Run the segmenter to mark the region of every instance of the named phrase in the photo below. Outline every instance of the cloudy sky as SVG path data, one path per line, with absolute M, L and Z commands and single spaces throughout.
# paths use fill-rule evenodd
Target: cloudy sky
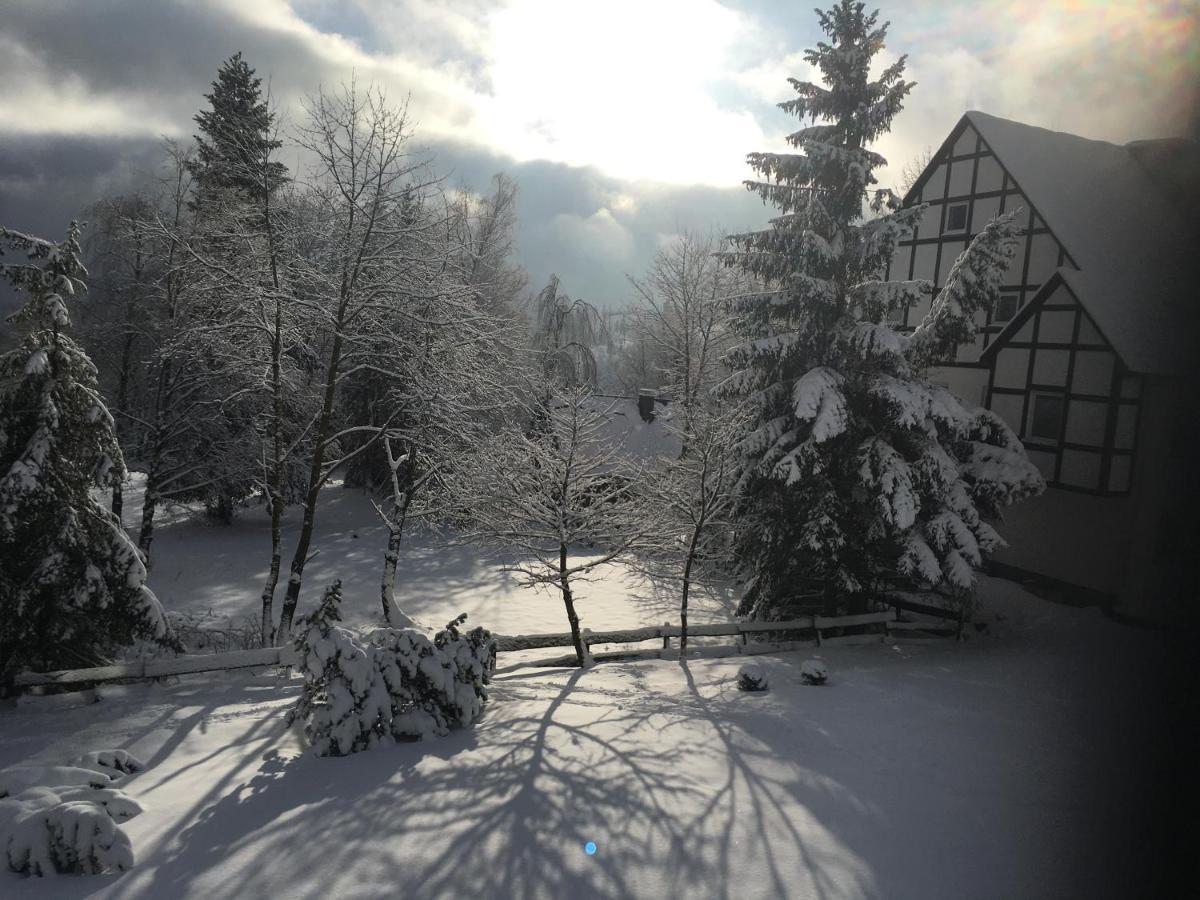
M 5 0 L 0 36 L 0 222 L 54 236 L 79 209 L 102 194 L 125 190 L 154 170 L 162 135 L 186 139 L 220 62 L 238 49 L 266 80 L 284 117 L 296 120 L 300 96 L 350 77 L 382 85 L 397 102 L 408 96 L 421 140 L 453 183 L 482 190 L 494 172 L 508 172 L 521 184 L 519 250 L 535 287 L 557 271 L 569 293 L 609 306 L 628 300 L 625 273 L 639 274 L 660 245 L 681 229 L 742 228 L 760 224 L 769 213 L 740 186 L 747 151 L 783 148 L 782 137 L 796 125 L 773 105 L 789 96 L 788 76 L 810 77 L 802 52 L 819 37 L 811 3 L 766 0 L 107 0 Z M 1077 0 L 910 0 L 880 4 L 893 23 L 884 62 L 907 52 L 910 77 L 918 82 L 891 135 L 877 147 L 894 165 L 880 180 L 891 185 L 905 162 L 940 141 L 967 108 L 1117 143 L 1144 137 L 1197 135 L 1200 0 L 1121 2 Z

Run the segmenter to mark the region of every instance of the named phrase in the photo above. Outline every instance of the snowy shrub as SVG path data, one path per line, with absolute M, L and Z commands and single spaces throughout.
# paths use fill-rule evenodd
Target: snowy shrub
M 398 738 L 419 739 L 445 735 L 453 728 L 470 725 L 481 715 L 487 696 L 485 687 L 495 667 L 496 640 L 482 627 L 463 633 L 458 629 L 467 616 L 463 614 L 431 637 L 418 628 L 379 628 L 362 635 L 336 624 L 340 619 L 341 581 L 327 589 L 318 611 L 303 620 L 295 641 L 305 685 L 296 707 L 289 714 L 289 721 L 302 720 L 306 737 L 318 755 L 346 755 Z
M 247 615 L 239 617 L 219 616 L 211 611 L 200 613 L 177 611 L 167 611 L 167 621 L 186 653 L 218 653 L 263 647 L 261 625 L 254 616 Z
M 738 688 L 743 691 L 765 691 L 768 687 L 768 681 L 765 671 L 759 666 L 755 664 L 744 664 L 738 669 L 737 682 Z
M 828 676 L 827 667 L 823 661 L 815 659 L 809 659 L 802 662 L 800 673 L 802 683 L 809 685 L 822 685 L 826 683 Z
M 75 765 L 89 769 L 102 771 L 107 770 L 111 773 L 110 778 L 115 779 L 122 775 L 143 771 L 145 767 L 143 763 L 127 751 L 122 749 L 91 751 L 82 755 L 75 761 Z
M 84 754 L 71 766 L 26 766 L 0 770 L 0 851 L 10 870 L 37 876 L 59 873 L 92 874 L 130 869 L 134 861 L 131 841 L 118 825 L 144 811 L 134 799 L 109 785 L 122 776 L 143 769 L 142 763 L 122 749 Z

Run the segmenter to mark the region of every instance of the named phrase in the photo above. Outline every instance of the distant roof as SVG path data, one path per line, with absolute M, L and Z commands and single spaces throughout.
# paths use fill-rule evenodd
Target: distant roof
M 1018 123 L 971 110 L 966 116 L 1079 267 L 1079 271 L 1064 266 L 1066 278 L 1109 342 L 1131 370 L 1156 374 L 1179 374 L 1192 367 L 1192 335 L 1183 322 L 1190 322 L 1198 299 L 1196 258 L 1199 253 L 1191 224 L 1181 218 L 1130 148 Z

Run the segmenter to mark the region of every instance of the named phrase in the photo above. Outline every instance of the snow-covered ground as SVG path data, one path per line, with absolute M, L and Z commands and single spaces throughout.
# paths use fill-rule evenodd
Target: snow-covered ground
M 1148 832 L 1141 781 L 1158 707 L 1146 701 L 1157 636 L 1115 624 L 1098 612 L 1051 605 L 1008 581 L 982 578 L 985 629 L 964 642 L 928 639 L 757 656 L 771 687 L 760 694 L 735 689 L 740 658 L 606 663 L 589 670 L 520 668 L 501 661 L 488 709 L 476 727 L 430 743 L 399 745 L 336 760 L 308 756 L 282 719 L 300 684 L 268 674 L 232 673 L 188 677 L 174 684 L 102 687 L 100 703 L 66 710 L 44 701 L 0 708 L 0 766 L 64 763 L 86 750 L 127 749 L 148 765 L 120 786 L 147 810 L 123 826 L 132 839 L 137 865 L 125 875 L 35 879 L 0 872 L 0 896 L 41 898 L 386 897 L 994 898 L 1140 896 L 1145 883 L 1119 881 L 1132 848 Z M 264 565 L 265 520 L 255 511 L 227 529 L 184 518 L 163 527 L 156 538 L 153 585 L 170 608 L 252 615 Z M 434 538 L 421 538 L 407 551 L 398 593 L 409 612 L 437 623 L 464 609 L 474 621 L 506 633 L 562 630 L 565 622 L 556 598 L 530 594 L 469 548 L 439 549 Z M 306 602 L 332 577 L 344 578 L 350 620 L 373 617 L 382 535 L 363 496 L 333 487 L 322 512 Z M 660 622 L 674 616 L 673 600 L 616 568 L 584 591 L 583 621 L 593 628 Z M 800 664 L 818 653 L 830 672 L 826 686 L 803 686 Z M 727 616 L 732 595 L 708 590 L 703 608 L 709 619 Z
M 1152 649 L 1154 636 L 1108 622 L 1096 611 L 1051 606 L 1008 582 L 984 579 L 989 631 L 963 643 L 945 640 L 822 649 L 831 680 L 820 688 L 800 684 L 802 652 L 757 657 L 772 686 L 766 693 L 743 694 L 734 687 L 740 659 L 611 663 L 587 671 L 524 669 L 499 674 L 485 718 L 474 728 L 431 743 L 394 746 L 335 760 L 307 757 L 282 720 L 298 686 L 267 675 L 196 676 L 173 686 L 110 687 L 93 706 L 54 711 L 25 707 L 0 711 L 0 765 L 62 762 L 85 749 L 125 748 L 149 765 L 121 786 L 148 810 L 127 824 L 138 862 L 126 875 L 38 880 L 0 874 L 0 895 L 7 897 L 182 898 L 243 897 L 890 897 L 905 898 L 1138 896 L 1136 888 L 1114 880 L 1121 857 L 1104 839 L 1116 822 L 1126 855 L 1146 824 L 1137 820 L 1137 763 L 1145 754 L 1150 714 L 1122 689 L 1137 684 L 1139 655 Z
M 454 533 L 435 535 L 414 526 L 406 530 L 396 581 L 396 601 L 409 615 L 438 628 L 463 611 L 469 613 L 468 625 L 482 625 L 504 635 L 567 631 L 568 625 L 559 594 L 522 587 L 517 576 L 500 570 L 506 560 L 485 554 L 475 545 L 453 545 Z M 178 509 L 164 508 L 153 538 L 149 584 L 167 609 L 233 618 L 260 616 L 260 594 L 268 572 L 270 542 L 269 518 L 261 506 L 241 511 L 230 526 L 217 525 Z M 350 624 L 364 624 L 379 618 L 379 587 L 387 534 L 365 493 L 333 484 L 325 489 L 318 512 L 313 547 L 318 551 L 306 568 L 298 616 L 312 611 L 325 587 L 338 577 L 343 580 L 343 618 Z M 619 566 L 605 568 L 594 581 L 578 583 L 576 602 L 584 626 L 596 630 L 657 625 L 677 617 L 676 595 Z M 690 622 L 697 624 L 730 620 L 738 599 L 731 585 L 702 585 L 690 602 Z M 276 618 L 300 521 L 300 510 L 292 507 L 285 516 L 283 573 L 276 600 Z M 125 526 L 135 535 L 140 516 L 142 475 L 135 475 L 124 506 Z

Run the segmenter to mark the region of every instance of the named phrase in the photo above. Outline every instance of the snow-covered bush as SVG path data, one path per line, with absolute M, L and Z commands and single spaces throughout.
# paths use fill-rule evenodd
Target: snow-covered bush
M 743 691 L 764 691 L 768 689 L 768 679 L 765 672 L 758 664 L 744 664 L 738 669 L 737 682 L 738 688 Z
M 97 874 L 112 870 L 123 871 L 132 867 L 134 859 L 131 841 L 118 825 L 144 811 L 138 802 L 110 785 L 124 775 L 142 770 L 142 763 L 122 749 L 87 753 L 68 766 L 24 766 L 0 770 L 0 851 L 10 870 L 37 876 L 59 873 Z
M 826 683 L 828 677 L 828 673 L 826 665 L 823 661 L 816 659 L 809 659 L 802 662 L 800 673 L 802 683 L 809 685 L 822 685 Z
M 495 665 L 496 642 L 488 630 L 478 627 L 464 633 L 458 628 L 467 617 L 463 614 L 431 637 L 418 628 L 379 628 L 362 635 L 335 623 L 340 622 L 341 581 L 328 588 L 317 611 L 302 621 L 295 642 L 306 683 L 296 706 L 289 714 L 289 721 L 302 720 L 306 737 L 317 755 L 343 755 L 373 747 L 381 741 L 442 736 L 454 728 L 470 725 L 480 717 L 487 697 L 486 688 Z

